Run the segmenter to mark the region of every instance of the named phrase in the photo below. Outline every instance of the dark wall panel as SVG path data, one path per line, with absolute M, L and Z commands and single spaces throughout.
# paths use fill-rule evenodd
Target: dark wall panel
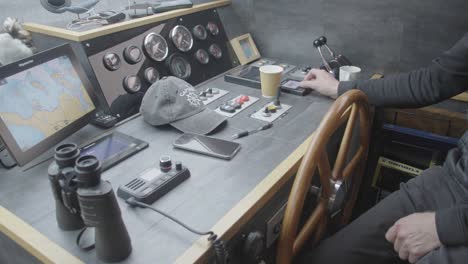
M 468 30 L 468 1 L 464 0 L 320 0 L 233 0 L 232 6 L 221 8 L 220 14 L 226 27 L 227 34 L 231 38 L 247 32 L 251 32 L 263 55 L 303 64 L 320 64 L 319 57 L 311 42 L 320 35 L 327 35 L 331 47 L 346 55 L 356 64 L 369 71 L 382 71 L 386 73 L 409 70 L 426 65 L 436 56 L 449 47 Z M 72 14 L 55 14 L 48 12 L 40 6 L 39 1 L 19 0 L 15 1 L 0 1 L 0 19 L 10 16 L 16 17 L 23 21 L 65 26 L 70 21 L 76 17 Z M 96 7 L 97 11 L 112 9 L 123 10 L 129 1 L 123 0 L 101 0 Z M 208 2 L 211 0 L 193 0 L 194 4 Z
M 320 35 L 327 35 L 331 47 L 346 55 L 357 65 L 361 66 L 368 71 L 382 71 L 386 73 L 405 71 L 426 65 L 436 56 L 448 48 L 468 30 L 468 1 L 462 0 L 424 0 L 271 0 L 233 0 L 233 10 L 240 18 L 247 31 L 252 33 L 262 54 L 269 57 L 274 57 L 299 63 L 319 64 L 317 53 L 310 43 Z

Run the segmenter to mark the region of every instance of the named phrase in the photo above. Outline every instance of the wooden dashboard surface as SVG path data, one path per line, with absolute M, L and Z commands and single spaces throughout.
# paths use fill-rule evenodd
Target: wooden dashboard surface
M 102 27 L 92 29 L 81 32 L 58 27 L 43 25 L 35 23 L 25 23 L 24 28 L 29 31 L 46 35 L 79 42 L 98 37 L 145 25 L 167 20 L 169 19 L 210 9 L 226 6 L 231 4 L 231 0 L 219 0 L 196 5 L 191 8 L 187 8 L 170 11 L 145 17 L 128 20 L 114 24 L 102 26 Z

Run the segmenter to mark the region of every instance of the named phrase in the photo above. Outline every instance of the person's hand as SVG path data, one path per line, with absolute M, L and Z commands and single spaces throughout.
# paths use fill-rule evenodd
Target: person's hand
M 402 260 L 407 260 L 411 263 L 415 263 L 418 259 L 433 250 L 441 246 L 441 243 L 437 233 L 435 219 L 435 215 L 434 211 L 429 213 L 415 213 L 400 219 L 386 232 L 385 237 L 389 242 L 393 243 L 395 251 L 397 252 Z
M 338 93 L 338 87 L 339 81 L 336 80 L 333 75 L 323 70 L 317 69 L 311 69 L 300 84 L 301 87 L 313 89 L 323 95 L 328 96 L 332 98 L 336 98 Z

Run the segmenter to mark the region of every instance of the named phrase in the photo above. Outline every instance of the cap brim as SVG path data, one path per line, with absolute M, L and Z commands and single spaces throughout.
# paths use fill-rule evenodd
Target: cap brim
M 207 108 L 206 107 L 203 111 L 189 117 L 170 123 L 174 127 L 181 131 L 186 133 L 201 134 L 205 135 L 212 131 L 224 122 L 227 118 Z

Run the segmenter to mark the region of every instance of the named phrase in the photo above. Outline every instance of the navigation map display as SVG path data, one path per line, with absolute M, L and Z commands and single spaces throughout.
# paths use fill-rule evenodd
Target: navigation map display
M 32 56 L 4 66 L 0 67 L 0 135 L 3 139 L 6 146 L 17 162 L 21 166 L 54 147 L 58 143 L 87 124 L 95 111 L 96 97 L 90 82 L 80 62 L 69 44 L 65 44 L 36 54 Z
M 52 135 L 86 114 L 94 110 L 94 105 L 84 87 L 69 58 L 65 56 L 60 57 L 3 79 L 0 85 L 0 116 L 3 120 L 21 149 L 24 151 L 29 149 L 46 138 Z

